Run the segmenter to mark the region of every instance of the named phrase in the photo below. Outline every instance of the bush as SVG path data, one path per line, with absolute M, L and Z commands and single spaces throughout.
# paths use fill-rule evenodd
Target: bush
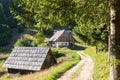
M 53 35 L 54 30 L 51 28 L 47 28 L 49 29 L 44 29 L 43 32 L 45 35 Z
M 56 49 L 52 50 L 53 55 L 57 58 L 64 56 L 66 55 L 57 51 L 59 50 L 54 50 Z
M 36 41 L 31 40 L 27 38 L 22 37 L 14 44 L 15 48 L 16 46 L 27 47 L 36 47 L 37 45 Z
M 35 41 L 38 45 L 39 44 L 44 42 L 44 36 L 42 32 L 38 32 L 35 36 Z
M 38 46 L 36 41 L 32 41 L 31 46 L 34 46 L 32 47 Z
M 16 42 L 14 46 L 16 47 L 17 46 L 25 47 L 23 46 L 27 47 L 32 46 L 30 47 L 37 46 L 34 42 L 34 45 L 32 45 L 32 43 L 33 41 L 29 39 L 25 38 L 21 37 L 23 38 L 21 38 Z

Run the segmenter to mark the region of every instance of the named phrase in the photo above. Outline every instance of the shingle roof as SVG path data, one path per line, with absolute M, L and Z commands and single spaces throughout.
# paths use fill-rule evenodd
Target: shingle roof
M 58 31 L 48 40 L 51 41 L 55 41 L 63 34 L 68 34 L 70 33 L 65 30 L 65 29 L 63 30 Z
M 4 64 L 3 67 L 8 68 L 17 69 L 28 70 L 39 71 L 40 70 L 45 59 L 49 50 L 49 48 L 48 47 L 44 48 L 36 47 L 18 47 L 14 48 L 14 49 Z

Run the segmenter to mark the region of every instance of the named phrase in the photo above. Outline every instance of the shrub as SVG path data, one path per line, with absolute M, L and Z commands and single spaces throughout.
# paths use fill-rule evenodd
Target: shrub
M 57 58 L 64 56 L 66 55 L 57 51 L 59 50 L 57 50 L 53 49 L 52 51 L 53 55 Z
M 27 46 L 25 47 L 31 46 L 31 44 L 32 40 L 25 38 L 21 37 L 23 38 L 21 38 L 16 42 L 14 46 Z
M 44 43 L 44 36 L 42 32 L 38 32 L 35 36 L 35 42 L 38 44 L 42 43 L 43 41 Z
M 44 29 L 43 32 L 45 35 L 53 35 L 54 30 L 51 28 L 47 28 L 49 29 Z
M 38 46 L 36 42 L 37 41 L 32 41 L 31 46 L 33 47 Z
M 34 41 L 27 38 L 22 37 L 19 39 L 18 40 L 14 45 L 16 48 L 16 46 L 25 47 L 33 47 L 37 46 L 37 43 Z

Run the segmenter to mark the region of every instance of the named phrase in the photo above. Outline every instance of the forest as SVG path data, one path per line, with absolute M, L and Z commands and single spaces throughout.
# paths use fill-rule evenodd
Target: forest
M 55 30 L 60 29 L 65 29 L 69 31 L 76 39 L 79 45 L 80 44 L 85 46 L 88 48 L 83 52 L 91 56 L 94 61 L 95 59 L 95 71 L 100 71 L 96 68 L 101 68 L 105 69 L 99 74 L 94 77 L 95 80 L 119 80 L 120 78 L 120 66 L 119 68 L 120 60 L 120 46 L 119 48 L 120 42 L 120 22 L 119 24 L 120 18 L 120 1 L 118 0 L 46 0 L 0 0 L 0 53 L 2 54 L 0 58 L 2 57 L 4 52 L 5 53 L 10 53 L 14 47 L 19 46 L 30 47 L 34 47 L 45 46 L 46 38 L 49 36 L 53 35 Z M 101 64 L 103 64 L 97 58 L 101 59 L 101 61 L 104 60 L 102 57 L 105 57 L 105 61 L 103 66 L 98 66 L 96 65 L 97 61 Z M 58 52 L 57 50 L 53 48 L 53 53 L 54 51 L 57 58 L 59 53 L 63 53 L 61 49 Z M 81 49 L 81 47 L 77 46 L 78 49 Z M 89 53 L 89 48 L 92 53 Z M 77 61 L 76 60 L 73 64 L 77 63 Z M 45 79 L 48 80 L 55 80 L 53 79 Z M 78 55 L 75 55 L 77 58 L 78 59 Z M 0 75 L 2 71 L 3 70 L 0 70 Z M 7 58 L 8 56 L 10 54 L 7 54 Z M 72 49 L 73 53 L 75 52 Z M 102 76 L 105 74 L 105 77 Z M 2 63 L 1 58 L 0 60 Z M 3 63 L 0 64 L 1 66 Z M 104 78 L 107 77 L 106 79 Z

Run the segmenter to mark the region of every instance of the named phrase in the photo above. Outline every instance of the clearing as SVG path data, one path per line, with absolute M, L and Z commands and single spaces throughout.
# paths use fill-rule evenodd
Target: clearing
M 84 51 L 78 51 L 77 53 L 80 55 L 82 60 L 72 68 L 66 72 L 59 78 L 56 80 L 93 80 L 92 76 L 93 74 L 94 63 L 92 59 L 87 55 L 82 52 Z

